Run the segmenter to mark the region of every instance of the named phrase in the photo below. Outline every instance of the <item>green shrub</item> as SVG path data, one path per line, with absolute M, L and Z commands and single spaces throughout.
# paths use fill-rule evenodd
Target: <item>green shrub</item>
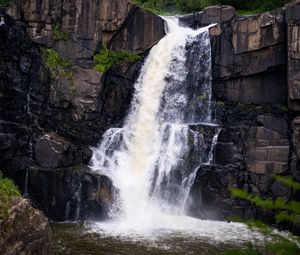
M 124 63 L 131 63 L 139 60 L 140 56 L 136 54 L 134 54 L 128 51 L 110 51 L 104 43 L 99 53 L 94 55 L 93 59 L 95 63 L 95 70 L 100 71 L 98 72 L 104 73 L 109 69 L 114 66 L 117 65 Z
M 145 8 L 160 14 L 167 14 L 184 13 L 200 11 L 209 6 L 220 5 L 230 5 L 234 7 L 239 11 L 238 13 L 242 15 L 258 13 L 276 9 L 285 6 L 283 5 L 291 0 L 254 0 L 250 1 L 238 0 L 133 0 L 133 2 Z
M 71 69 L 73 65 L 72 65 L 71 61 L 63 58 L 59 56 L 58 52 L 51 48 L 42 48 L 42 53 L 46 60 L 46 65 L 56 73 L 64 77 L 72 77 L 72 71 Z
M 300 239 L 298 236 L 294 236 L 290 233 L 285 233 L 284 235 L 278 232 L 274 232 L 270 227 L 263 223 L 259 221 L 255 220 L 243 221 L 251 228 L 260 231 L 264 235 L 265 239 L 265 252 L 261 252 L 257 249 L 252 249 L 244 251 L 240 250 L 229 250 L 224 252 L 223 254 L 226 255 L 244 254 L 245 255 L 257 254 L 261 255 L 263 254 L 282 255 L 300 255 Z M 235 189 L 230 190 L 233 196 L 247 201 L 252 203 L 262 208 L 263 210 L 272 211 L 275 213 L 275 217 L 276 223 L 287 222 L 300 222 L 300 202 L 294 200 L 286 201 L 280 198 L 274 199 L 264 199 L 257 195 L 252 194 L 240 189 Z M 291 188 L 295 190 L 300 190 L 300 183 L 296 182 L 291 178 L 283 176 L 275 176 L 274 179 Z
M 59 41 L 63 40 L 66 41 L 70 38 L 70 33 L 65 31 L 62 31 L 59 27 L 59 25 L 55 24 L 53 27 L 52 32 L 54 42 L 55 41 Z
M 11 206 L 11 201 L 13 197 L 15 197 L 20 196 L 20 192 L 18 188 L 14 183 L 13 181 L 7 178 L 3 178 L 1 172 L 0 174 L 0 219 L 4 219 L 7 218 L 8 214 L 8 211 Z

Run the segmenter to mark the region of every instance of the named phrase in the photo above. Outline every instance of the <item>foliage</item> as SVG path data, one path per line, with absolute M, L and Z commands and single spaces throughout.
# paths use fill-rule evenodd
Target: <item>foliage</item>
M 12 4 L 16 2 L 16 0 L 0 0 L 0 6 L 4 6 L 10 4 Z
M 59 74 L 63 76 L 68 77 L 72 76 L 72 72 L 71 69 L 73 65 L 72 65 L 71 61 L 70 61 L 59 56 L 58 52 L 51 48 L 42 48 L 42 53 L 46 59 L 46 65 L 50 68 L 57 72 Z
M 53 40 L 56 41 L 60 41 L 62 40 L 67 41 L 70 37 L 70 33 L 65 31 L 62 31 L 56 23 L 53 27 L 52 34 L 53 32 Z
M 250 255 L 262 254 L 283 255 L 296 255 L 300 254 L 300 238 L 290 234 L 283 235 L 282 233 L 274 232 L 270 227 L 263 223 L 259 221 L 249 220 L 251 221 L 244 221 L 250 228 L 258 230 L 265 236 L 265 239 L 272 238 L 272 241 L 266 241 L 265 253 L 253 248 L 243 251 L 239 250 L 231 250 L 225 251 L 224 255 L 235 255 L 239 254 Z M 247 191 L 239 189 L 232 189 L 231 192 L 234 197 L 240 198 L 250 202 L 260 207 L 265 210 L 271 210 L 275 212 L 275 217 L 276 223 L 287 222 L 299 222 L 300 208 L 300 202 L 294 200 L 288 201 L 278 198 L 274 200 L 270 199 L 264 199 L 259 196 L 249 193 Z M 274 176 L 275 179 L 285 185 L 293 189 L 300 190 L 300 183 L 295 182 L 294 180 L 288 177 L 280 176 Z
M 236 8 L 239 14 L 244 15 L 259 13 L 266 11 L 273 10 L 283 6 L 290 0 L 254 0 L 250 1 L 238 0 L 132 0 L 137 4 L 147 9 L 149 9 L 157 13 L 164 14 L 185 13 L 199 11 L 209 6 L 218 5 L 230 5 Z
M 14 183 L 13 181 L 7 178 L 3 178 L 1 171 L 0 174 L 0 219 L 4 219 L 7 218 L 8 214 L 8 211 L 11 206 L 11 200 L 13 197 L 20 196 L 20 192 L 18 188 Z
M 94 54 L 95 70 L 96 70 L 102 73 L 104 73 L 109 69 L 114 66 L 117 65 L 124 63 L 131 63 L 139 60 L 140 56 L 136 54 L 134 54 L 128 51 L 110 51 L 104 43 L 99 53 L 95 55 Z

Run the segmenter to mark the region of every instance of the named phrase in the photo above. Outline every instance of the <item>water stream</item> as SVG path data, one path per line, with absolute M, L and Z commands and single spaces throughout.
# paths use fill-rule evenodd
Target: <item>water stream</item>
M 176 18 L 167 18 L 166 23 L 166 35 L 151 50 L 145 62 L 135 86 L 135 93 L 129 113 L 122 128 L 111 128 L 105 133 L 99 146 L 93 150 L 93 157 L 91 163 L 91 170 L 97 171 L 110 177 L 114 185 L 119 191 L 118 196 L 111 211 L 110 220 L 105 222 L 93 222 L 87 223 L 81 233 L 91 236 L 100 242 L 108 238 L 112 247 L 119 242 L 134 244 L 136 248 L 143 245 L 142 253 L 124 250 L 111 254 L 146 254 L 147 249 L 151 250 L 153 254 L 163 254 L 165 250 L 180 254 L 219 254 L 210 252 L 212 246 L 220 246 L 247 242 L 255 239 L 256 235 L 240 224 L 199 220 L 186 216 L 185 205 L 198 168 L 201 163 L 213 163 L 213 153 L 220 129 L 214 122 L 212 114 L 211 93 L 211 46 L 207 27 L 196 30 L 179 26 Z M 214 136 L 210 142 L 208 150 L 203 134 L 190 128 L 193 125 L 216 126 Z M 198 253 L 200 246 L 204 241 L 203 251 Z M 99 248 L 99 254 L 107 254 L 100 252 L 103 248 Z M 207 156 L 205 151 L 210 151 Z

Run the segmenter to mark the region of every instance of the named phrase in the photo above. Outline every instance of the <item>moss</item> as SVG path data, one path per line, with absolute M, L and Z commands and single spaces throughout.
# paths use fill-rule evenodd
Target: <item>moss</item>
M 283 112 L 288 112 L 288 107 L 286 105 L 282 105 L 281 107 L 280 105 L 280 110 Z
M 201 95 L 197 97 L 197 100 L 202 101 L 206 100 L 207 98 L 207 96 L 205 95 Z
M 225 108 L 225 103 L 222 101 L 217 101 L 216 104 L 217 107 L 221 108 Z
M 0 173 L 0 219 L 6 219 L 8 216 L 8 211 L 11 206 L 11 202 L 13 197 L 20 196 L 20 192 L 18 188 L 14 183 L 13 181 L 7 178 L 3 178 L 1 171 Z
M 125 63 L 131 63 L 139 60 L 140 56 L 131 52 L 127 51 L 110 51 L 104 43 L 99 53 L 94 55 L 93 59 L 95 63 L 95 70 L 100 71 L 98 72 L 104 73 L 113 66 Z
M 15 3 L 17 1 L 15 0 L 0 0 L 0 6 L 4 6 Z
M 51 69 L 55 71 L 55 73 L 60 75 L 64 77 L 72 77 L 73 72 L 72 71 L 71 69 L 73 65 L 72 65 L 71 61 L 63 58 L 59 56 L 58 52 L 51 48 L 42 48 L 42 53 L 46 60 L 46 65 Z
M 52 33 L 53 37 L 53 40 L 56 41 L 62 41 L 60 40 L 68 41 L 66 40 L 70 39 L 70 33 L 65 31 L 62 31 L 59 27 L 59 25 L 55 24 L 53 27 Z

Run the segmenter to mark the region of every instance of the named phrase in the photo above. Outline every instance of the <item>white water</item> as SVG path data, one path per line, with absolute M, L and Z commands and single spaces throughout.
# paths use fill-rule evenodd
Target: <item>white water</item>
M 211 112 L 211 61 L 210 42 L 208 34 L 208 27 L 196 30 L 180 27 L 175 19 L 167 19 L 166 36 L 153 48 L 147 58 L 135 87 L 135 94 L 131 105 L 131 109 L 122 128 L 111 128 L 104 134 L 100 146 L 94 150 L 91 166 L 94 171 L 98 171 L 109 176 L 113 181 L 114 185 L 119 191 L 119 195 L 111 211 L 112 222 L 101 223 L 100 228 L 109 232 L 118 232 L 129 233 L 133 229 L 143 233 L 155 229 L 168 229 L 182 231 L 191 233 L 195 232 L 214 234 L 209 230 L 211 223 L 207 221 L 201 221 L 185 216 L 185 203 L 188 197 L 190 189 L 196 177 L 196 171 L 200 164 L 208 159 L 212 160 L 212 155 L 204 155 L 204 139 L 203 135 L 190 129 L 190 124 L 205 122 L 213 126 Z M 238 224 L 214 223 L 219 233 L 221 239 L 223 234 L 238 231 L 246 231 L 245 226 Z M 209 99 L 204 103 L 199 101 L 199 97 Z M 216 144 L 217 135 L 211 146 Z M 96 223 L 95 228 L 100 227 Z

